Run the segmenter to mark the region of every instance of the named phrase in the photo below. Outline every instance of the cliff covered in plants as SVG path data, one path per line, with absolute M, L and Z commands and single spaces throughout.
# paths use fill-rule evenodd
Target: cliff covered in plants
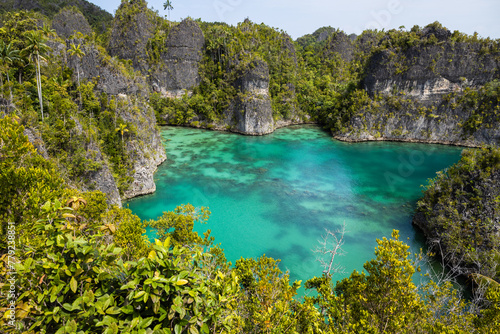
M 147 102 L 148 88 L 143 77 L 139 75 L 127 64 L 111 58 L 99 43 L 103 41 L 94 34 L 84 34 L 92 31 L 84 16 L 75 7 L 61 10 L 55 17 L 50 28 L 51 21 L 47 18 L 31 12 L 21 11 L 5 17 L 0 30 L 1 37 L 2 71 L 1 109 L 3 114 L 16 115 L 24 126 L 29 137 L 45 158 L 54 161 L 66 182 L 76 188 L 86 190 L 100 190 L 108 196 L 108 202 L 121 206 L 121 200 L 154 191 L 153 174 L 157 167 L 165 158 L 165 153 L 156 124 L 154 111 Z M 62 20 L 66 20 L 68 24 L 63 26 Z
M 423 28 L 415 27 L 408 31 L 389 31 L 383 35 L 378 34 L 367 57 L 361 55 L 361 76 L 357 85 L 367 93 L 368 97 L 344 122 L 333 130 L 334 136 L 339 139 L 349 141 L 380 140 L 394 140 L 452 144 L 468 146 L 479 146 L 483 144 L 498 144 L 500 138 L 498 113 L 500 109 L 499 78 L 500 42 L 488 39 L 481 39 L 476 36 L 466 36 L 456 31 L 452 33 L 438 23 L 434 23 Z M 365 36 L 361 35 L 354 43 L 354 60 L 345 59 L 352 65 L 362 48 L 356 44 Z M 347 47 L 343 47 L 344 53 Z
M 500 148 L 484 148 L 480 150 L 466 150 L 459 162 L 445 171 L 440 173 L 430 182 L 425 191 L 423 197 L 418 203 L 417 213 L 414 218 L 413 223 L 423 230 L 431 246 L 443 259 L 448 266 L 457 273 L 463 275 L 478 274 L 499 280 L 500 276 L 498 265 L 500 258 L 500 160 Z
M 148 222 L 119 207 L 122 199 L 154 191 L 153 172 L 166 157 L 156 123 L 211 128 L 255 135 L 267 134 L 278 127 L 300 122 L 318 122 L 343 140 L 420 140 L 472 145 L 498 142 L 498 42 L 446 31 L 438 23 L 409 31 L 367 32 L 355 37 L 327 27 L 294 43 L 285 32 L 247 21 L 235 26 L 189 19 L 176 23 L 162 18 L 141 0 L 124 0 L 113 18 L 101 27 L 89 22 L 88 13 L 71 6 L 53 13 L 18 11 L 2 15 L 0 31 L 0 265 L 0 331 L 8 333 L 248 333 L 445 332 L 494 333 L 500 330 L 500 291 L 495 264 L 498 254 L 498 153 L 496 149 L 467 153 L 461 164 L 440 175 L 428 189 L 415 220 L 445 255 L 453 254 L 449 263 L 474 276 L 486 291 L 478 303 L 465 301 L 449 282 L 414 284 L 420 256 L 413 257 L 395 230 L 391 238 L 378 240 L 374 259 L 338 283 L 334 271 L 308 280 L 303 286 L 314 291 L 314 297 L 296 298 L 301 282 L 291 282 L 273 258 L 241 259 L 232 266 L 207 232 L 203 237 L 194 232 L 194 224 L 207 222 L 209 210 L 185 205 Z M 151 243 L 144 236 L 146 227 L 158 230 L 158 241 Z M 41 8 L 44 2 L 15 2 Z
M 124 1 L 116 13 L 110 37 L 108 48 L 110 54 L 132 62 L 134 69 L 142 73 L 153 92 L 150 98 L 151 104 L 156 111 L 159 123 L 164 124 L 186 125 L 232 131 L 247 134 L 264 134 L 272 132 L 277 127 L 301 122 L 310 118 L 299 110 L 295 91 L 298 69 L 296 50 L 290 37 L 283 32 L 263 25 L 257 25 L 247 20 L 235 27 L 220 23 L 205 23 L 188 18 L 179 23 L 167 21 L 148 8 L 146 1 Z

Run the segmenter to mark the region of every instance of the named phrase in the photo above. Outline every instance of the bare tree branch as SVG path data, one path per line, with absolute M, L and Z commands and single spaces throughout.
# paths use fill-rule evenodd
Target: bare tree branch
M 345 228 L 346 228 L 345 221 L 340 229 L 333 231 L 326 229 L 325 228 L 326 234 L 322 236 L 322 241 L 318 241 L 320 245 L 312 252 L 322 254 L 316 258 L 322 265 L 324 269 L 323 273 L 331 277 L 333 273 L 344 273 L 344 268 L 338 263 L 334 264 L 334 260 L 337 255 L 340 256 L 345 255 L 345 252 L 342 248 L 344 241 Z M 325 257 L 328 259 L 325 262 Z

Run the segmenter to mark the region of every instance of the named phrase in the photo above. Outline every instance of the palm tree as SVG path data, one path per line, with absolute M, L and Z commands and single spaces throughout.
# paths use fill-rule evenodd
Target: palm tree
M 167 0 L 164 4 L 164 10 L 167 10 L 168 12 L 169 22 L 170 20 L 170 11 L 174 9 L 170 0 Z
M 41 84 L 40 65 L 40 59 L 45 60 L 43 56 L 50 48 L 46 45 L 43 37 L 40 33 L 35 31 L 31 31 L 26 34 L 27 42 L 27 48 L 23 49 L 23 53 L 27 54 L 31 61 L 35 62 L 36 70 L 37 87 L 40 106 L 42 118 L 42 122 L 44 120 L 42 90 Z
M 57 36 L 55 29 L 53 29 L 46 24 L 43 24 L 43 26 L 41 30 L 46 37 L 50 37 Z
M 9 85 L 10 98 L 9 105 L 12 103 L 12 88 L 10 85 L 9 69 L 9 65 L 15 61 L 21 60 L 19 56 L 20 51 L 12 48 L 12 43 L 6 44 L 3 40 L 0 44 L 0 62 L 3 68 L 5 66 L 6 74 Z M 0 81 L 3 87 L 3 79 L 0 75 Z
M 76 45 L 72 43 L 69 51 L 70 55 L 78 57 L 77 58 L 77 63 L 76 65 L 77 69 L 77 73 L 78 87 L 80 87 L 80 78 L 79 73 L 80 71 L 79 66 L 81 57 L 86 55 L 85 54 L 84 52 L 81 48 L 81 45 L 75 46 Z M 82 104 L 82 100 L 81 91 L 79 90 L 80 107 Z
M 116 132 L 120 132 L 121 134 L 121 138 L 122 144 L 123 146 L 123 139 L 124 133 L 130 131 L 127 128 L 127 124 L 123 123 L 119 124 L 119 127 L 115 129 Z

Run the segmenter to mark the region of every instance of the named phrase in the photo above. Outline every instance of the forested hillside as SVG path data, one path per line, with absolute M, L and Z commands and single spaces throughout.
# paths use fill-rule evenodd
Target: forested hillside
M 357 37 L 328 27 L 294 42 L 286 33 L 248 20 L 235 26 L 189 19 L 172 23 L 151 10 L 143 0 L 124 0 L 114 16 L 87 10 L 87 2 L 77 2 L 63 8 L 66 2 L 28 2 L 36 11 L 17 10 L 22 1 L 3 9 L 0 31 L 0 284 L 0 332 L 11 333 L 424 333 L 497 333 L 500 329 L 500 291 L 493 262 L 481 262 L 498 253 L 498 224 L 497 149 L 466 153 L 461 163 L 436 179 L 418 206 L 430 226 L 436 226 L 443 244 L 468 271 L 484 265 L 489 270 L 471 270 L 478 297 L 466 302 L 448 279 L 414 284 L 425 254 L 411 255 L 395 230 L 391 239 L 379 239 L 373 260 L 338 283 L 334 271 L 304 282 L 290 282 L 288 274 L 279 269 L 279 260 L 264 257 L 228 263 L 216 239 L 193 232 L 194 224 L 209 223 L 209 209 L 184 205 L 151 221 L 143 221 L 121 206 L 122 200 L 154 191 L 153 172 L 166 158 L 157 124 L 175 124 L 261 135 L 292 123 L 317 122 L 344 140 L 395 139 L 446 142 L 471 145 L 498 144 L 498 42 L 450 32 L 436 23 L 423 28 L 383 32 L 368 31 Z M 456 226 L 448 222 L 457 218 L 457 206 L 470 213 Z M 158 240 L 151 242 L 144 235 L 146 227 L 158 229 Z M 457 243 L 464 230 L 475 239 L 475 244 Z M 297 298 L 300 285 L 312 292 L 309 297 Z M 439 53 L 430 69 L 420 64 Z M 477 250 L 478 258 L 463 258 Z

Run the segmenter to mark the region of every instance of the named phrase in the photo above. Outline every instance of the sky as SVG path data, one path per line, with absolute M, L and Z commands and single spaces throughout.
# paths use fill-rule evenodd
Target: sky
M 458 30 L 470 35 L 476 32 L 482 37 L 500 38 L 500 0 L 341 0 L 219 0 L 171 0 L 173 10 L 169 13 L 163 9 L 164 0 L 149 0 L 148 6 L 158 11 L 160 15 L 169 17 L 174 21 L 179 21 L 188 17 L 195 19 L 200 18 L 204 21 L 211 22 L 217 21 L 235 25 L 247 18 L 256 23 L 264 23 L 269 26 L 284 30 L 294 39 L 313 32 L 320 27 L 327 26 L 339 28 L 347 33 L 359 34 L 366 29 L 397 29 L 403 25 L 408 31 L 415 25 L 424 26 L 437 20 L 451 31 Z M 88 0 L 113 14 L 120 4 L 122 0 Z

